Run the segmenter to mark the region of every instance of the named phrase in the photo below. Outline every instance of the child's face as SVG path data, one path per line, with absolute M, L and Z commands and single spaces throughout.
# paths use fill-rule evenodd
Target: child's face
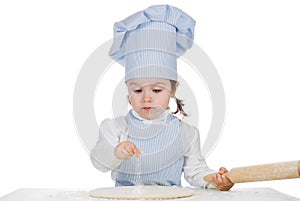
M 171 84 L 170 80 L 158 78 L 140 78 L 138 79 L 132 79 L 127 82 L 128 91 L 129 95 L 129 100 L 133 108 L 142 118 L 150 120 L 156 118 L 168 108 L 170 98 L 173 94 L 171 88 Z

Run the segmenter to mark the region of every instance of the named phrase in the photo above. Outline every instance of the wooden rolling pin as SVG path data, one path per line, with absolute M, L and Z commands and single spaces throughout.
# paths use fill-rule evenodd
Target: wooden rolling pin
M 300 178 L 300 161 L 293 161 L 289 162 L 285 162 L 268 164 L 252 166 L 234 168 L 232 169 L 228 172 L 224 174 L 226 177 L 234 183 L 254 182 L 256 181 L 279 180 L 283 179 Z M 210 174 L 206 176 L 205 175 L 204 180 L 208 182 L 212 182 L 213 175 L 216 175 L 214 174 Z

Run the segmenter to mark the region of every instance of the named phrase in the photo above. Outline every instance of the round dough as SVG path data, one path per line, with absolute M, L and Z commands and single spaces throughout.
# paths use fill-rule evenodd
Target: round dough
M 195 194 L 195 191 L 190 188 L 181 188 L 174 186 L 121 186 L 119 187 L 98 188 L 90 192 L 90 196 L 98 198 L 120 199 L 171 199 L 178 198 L 187 197 L 191 196 Z

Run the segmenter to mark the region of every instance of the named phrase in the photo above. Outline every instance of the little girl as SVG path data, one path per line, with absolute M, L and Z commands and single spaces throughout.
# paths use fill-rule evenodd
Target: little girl
M 229 190 L 234 184 L 223 175 L 227 170 L 222 167 L 214 177 L 212 183 L 205 182 L 203 177 L 214 172 L 207 167 L 205 160 L 201 155 L 199 134 L 198 129 L 178 119 L 169 109 L 170 98 L 175 98 L 178 112 L 185 116 L 187 115 L 183 110 L 181 100 L 174 97 L 178 85 L 177 78 L 177 58 L 192 46 L 195 22 L 191 17 L 179 9 L 168 5 L 149 6 L 146 10 L 134 14 L 114 25 L 115 38 L 110 53 L 111 57 L 125 67 L 125 80 L 128 90 L 128 98 L 132 108 L 126 116 L 105 120 L 101 123 L 99 139 L 91 154 L 91 159 L 94 166 L 101 171 L 112 171 L 112 178 L 117 186 L 148 185 L 181 186 L 181 176 L 183 171 L 185 178 L 192 186 L 214 188 L 221 190 Z

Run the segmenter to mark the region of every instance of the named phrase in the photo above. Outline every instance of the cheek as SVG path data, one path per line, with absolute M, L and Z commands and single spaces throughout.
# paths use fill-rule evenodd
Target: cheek
M 131 104 L 136 104 L 139 100 L 139 96 L 133 93 L 130 95 L 129 96 L 129 100 Z
M 158 99 L 158 103 L 163 106 L 167 107 L 169 105 L 170 97 L 171 96 L 163 96 L 165 97 L 161 97 Z

